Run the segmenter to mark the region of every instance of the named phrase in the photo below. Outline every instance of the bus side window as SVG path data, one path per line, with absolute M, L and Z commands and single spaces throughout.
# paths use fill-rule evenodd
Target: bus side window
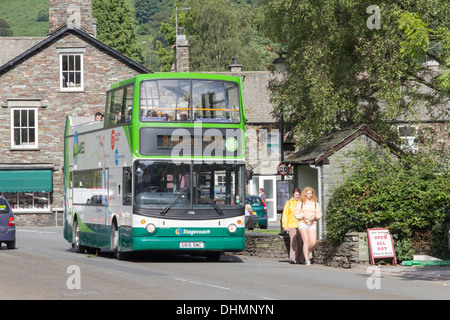
M 108 92 L 107 103 L 105 115 L 105 127 L 113 126 L 121 122 L 122 114 L 123 93 L 123 89 L 119 89 L 114 91 Z
M 123 194 L 122 201 L 123 201 L 123 205 L 130 206 L 132 203 L 132 172 L 130 167 L 127 167 L 123 168 L 123 186 L 122 190 Z
M 131 122 L 132 110 L 133 103 L 134 87 L 131 85 L 121 88 L 112 90 L 107 93 L 107 101 L 105 115 L 105 126 L 113 126 L 122 123 L 127 122 Z
M 125 117 L 125 122 L 131 122 L 134 93 L 134 86 L 129 86 L 125 88 L 124 103 L 123 113 Z
M 110 121 L 110 125 L 113 125 L 121 123 L 123 102 L 124 90 L 122 89 L 118 89 L 118 90 L 114 92 L 114 96 L 111 107 L 111 112 L 110 117 L 111 115 Z

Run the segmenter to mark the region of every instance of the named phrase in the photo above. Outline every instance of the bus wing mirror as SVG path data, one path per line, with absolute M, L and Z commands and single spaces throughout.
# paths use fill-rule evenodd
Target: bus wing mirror
M 252 180 L 253 172 L 253 170 L 246 170 L 246 179 L 248 180 Z

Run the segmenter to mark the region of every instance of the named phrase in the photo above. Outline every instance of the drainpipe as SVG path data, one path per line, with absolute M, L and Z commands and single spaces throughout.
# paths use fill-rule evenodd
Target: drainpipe
M 322 240 L 323 238 L 323 223 L 325 208 L 322 197 L 322 170 L 321 166 L 317 166 L 313 164 L 309 164 L 310 167 L 317 170 L 318 190 L 318 201 L 321 207 L 322 214 L 322 218 L 320 220 L 318 224 L 319 229 L 318 227 L 319 239 Z

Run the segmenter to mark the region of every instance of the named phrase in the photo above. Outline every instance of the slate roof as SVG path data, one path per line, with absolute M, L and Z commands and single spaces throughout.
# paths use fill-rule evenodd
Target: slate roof
M 360 125 L 352 128 L 348 128 L 325 135 L 319 140 L 317 144 L 305 150 L 301 150 L 295 153 L 285 161 L 288 164 L 314 164 L 316 165 L 326 161 L 327 158 L 346 145 L 361 135 L 365 135 L 381 145 L 382 141 L 380 136 L 376 133 L 367 125 Z M 400 155 L 402 150 L 390 144 L 387 144 L 395 154 Z
M 151 73 L 153 72 L 136 62 L 108 46 L 104 44 L 104 43 L 89 35 L 83 31 L 73 26 L 69 27 L 68 26 L 64 26 L 54 33 L 48 37 L 34 45 L 30 48 L 23 52 L 18 55 L 4 64 L 0 66 L 0 74 L 8 70 L 38 51 L 43 49 L 45 46 L 64 34 L 69 32 L 77 35 L 81 37 L 87 41 L 96 45 L 108 52 L 112 56 L 116 58 L 131 67 L 135 69 L 141 73 Z
M 0 37 L 0 66 L 1 66 L 15 57 L 29 49 L 40 42 L 46 39 L 46 37 Z

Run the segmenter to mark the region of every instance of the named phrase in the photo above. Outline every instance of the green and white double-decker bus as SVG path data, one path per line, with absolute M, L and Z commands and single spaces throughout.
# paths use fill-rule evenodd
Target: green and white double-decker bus
M 68 117 L 66 122 L 64 179 L 65 191 L 64 237 L 79 253 L 93 249 L 112 249 L 118 259 L 123 259 L 129 252 L 149 250 L 186 252 L 206 255 L 209 259 L 218 260 L 222 251 L 239 251 L 245 248 L 244 228 L 245 224 L 244 206 L 245 186 L 245 151 L 244 116 L 240 78 L 226 75 L 186 73 L 157 73 L 139 75 L 112 85 L 107 94 L 104 121 L 94 121 L 94 118 Z

